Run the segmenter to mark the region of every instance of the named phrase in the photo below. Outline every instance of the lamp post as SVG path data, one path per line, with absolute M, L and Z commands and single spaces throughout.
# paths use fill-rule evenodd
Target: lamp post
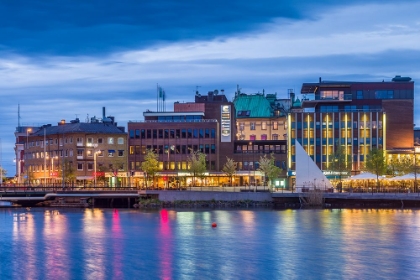
M 98 145 L 99 144 L 88 144 L 89 147 L 93 147 L 94 148 L 93 152 L 94 160 L 94 189 L 96 186 L 96 178 L 97 174 L 95 173 L 97 173 L 96 166 L 96 157 L 98 153 L 99 153 L 101 152 L 96 150 L 96 149 Z
M 176 148 L 174 147 L 176 146 L 173 145 L 169 146 L 167 151 L 168 155 L 168 160 L 167 175 L 167 189 L 169 189 L 169 177 L 170 161 L 170 153 L 171 149 L 172 151 Z
M 101 151 L 94 151 L 94 187 L 96 187 L 97 175 L 96 160 L 97 154 L 101 153 L 99 152 Z
M 32 132 L 32 128 L 27 128 L 26 131 L 26 148 L 24 150 L 24 154 L 26 159 L 28 158 L 29 152 L 27 154 L 27 152 L 29 149 L 29 133 Z
M 56 159 L 59 157 L 55 156 L 51 156 L 51 169 L 50 173 L 51 179 L 51 183 L 53 183 L 54 171 L 54 159 Z

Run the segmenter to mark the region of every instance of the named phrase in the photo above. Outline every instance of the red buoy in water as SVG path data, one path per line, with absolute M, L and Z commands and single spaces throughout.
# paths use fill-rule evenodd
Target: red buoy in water
M 217 227 L 217 223 L 213 222 L 211 226 L 214 228 L 215 227 Z

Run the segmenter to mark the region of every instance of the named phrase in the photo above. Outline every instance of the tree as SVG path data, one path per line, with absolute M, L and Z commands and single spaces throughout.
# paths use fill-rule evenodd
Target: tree
M 222 170 L 226 175 L 230 177 L 230 184 L 232 187 L 232 179 L 236 172 L 236 164 L 233 159 L 232 159 L 228 157 L 227 156 L 227 160 L 225 164 L 222 169 Z
M 206 170 L 206 155 L 203 153 L 199 151 L 191 151 L 191 152 L 187 160 L 189 168 L 189 169 L 193 175 L 193 186 L 195 186 L 195 178 L 198 177 L 203 177 Z
M 273 164 L 275 163 L 275 159 L 273 154 L 270 154 L 270 157 L 267 157 L 267 155 L 261 156 L 259 162 L 259 166 L 258 170 L 264 173 L 264 181 L 265 183 L 267 176 L 270 182 L 275 178 L 281 173 L 281 169 Z
M 392 157 L 388 160 L 387 167 L 387 174 L 392 175 L 390 176 L 403 175 L 409 173 L 413 171 L 413 162 L 412 158 L 409 157 L 411 156 L 404 156 L 400 157 L 397 155 L 392 155 Z
M 107 167 L 103 165 L 99 165 L 97 169 L 96 179 L 98 183 L 99 182 L 102 183 L 102 186 L 105 186 L 106 179 L 105 174 L 108 170 L 108 168 Z
M 365 165 L 364 169 L 376 175 L 377 189 L 379 189 L 379 176 L 384 175 L 387 169 L 387 168 L 385 155 L 383 150 L 382 149 L 372 148 L 374 149 L 370 150 L 366 158 Z
M 342 177 L 343 173 L 347 173 L 351 171 L 352 168 L 351 163 L 351 155 L 347 154 L 346 155 L 345 149 L 341 146 L 337 146 L 337 148 L 332 157 L 330 165 L 330 170 L 338 172 L 339 176 L 339 190 L 341 193 L 342 189 Z
M 158 156 L 153 150 L 149 149 L 148 149 L 144 158 L 144 160 L 141 164 L 141 168 L 146 174 L 146 189 L 148 185 L 147 183 L 150 177 L 152 178 L 152 182 L 154 183 L 156 173 L 159 169 L 159 165 Z
M 59 178 L 60 178 L 64 179 L 64 183 L 73 183 L 76 179 L 75 168 L 74 170 L 72 162 L 65 159 L 62 163 L 61 169 L 58 173 Z M 64 177 L 63 174 L 63 169 L 64 171 Z

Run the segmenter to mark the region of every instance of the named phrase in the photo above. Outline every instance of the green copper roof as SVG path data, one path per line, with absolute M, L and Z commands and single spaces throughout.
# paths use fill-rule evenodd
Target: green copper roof
M 272 109 L 269 102 L 264 95 L 260 94 L 251 95 L 241 94 L 236 96 L 233 102 L 236 110 L 237 117 L 239 118 L 243 117 L 244 118 L 258 118 L 269 117 L 273 116 Z

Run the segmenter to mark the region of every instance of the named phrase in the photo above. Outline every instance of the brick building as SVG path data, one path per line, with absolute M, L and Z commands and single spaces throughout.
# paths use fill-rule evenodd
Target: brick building
M 199 180 L 198 184 L 210 186 L 222 184 L 226 178 L 220 171 L 226 161 L 226 155 L 231 155 L 233 150 L 233 144 L 235 132 L 234 119 L 235 110 L 233 104 L 227 100 L 226 96 L 215 91 L 202 96 L 198 92 L 195 97 L 195 102 L 181 103 L 174 103 L 174 112 L 154 112 L 148 111 L 143 113 L 144 121 L 132 121 L 128 122 L 129 140 L 129 168 L 134 175 L 134 181 L 137 186 L 142 186 L 144 182 L 144 175 L 140 167 L 147 150 L 153 150 L 159 157 L 159 186 L 175 184 L 188 185 L 191 180 L 188 170 L 187 160 L 191 151 L 200 151 L 206 155 L 206 165 L 208 172 L 205 180 Z
M 83 123 L 76 119 L 67 124 L 64 119 L 56 126 L 46 125 L 33 130 L 28 136 L 24 146 L 25 174 L 25 182 L 32 184 L 59 185 L 63 183 L 80 186 L 92 186 L 96 180 L 97 185 L 114 186 L 128 185 L 127 172 L 127 135 L 124 127 L 118 127 L 113 117 L 104 117 L 100 119 L 92 118 L 91 122 Z
M 294 106 L 288 116 L 288 134 L 290 138 L 288 150 L 288 166 L 293 171 L 295 167 L 295 158 L 294 149 L 295 141 L 299 141 L 306 151 L 310 155 L 321 170 L 328 170 L 333 155 L 338 146 L 342 146 L 346 154 L 352 157 L 352 173 L 359 173 L 362 168 L 367 155 L 372 148 L 382 149 L 388 153 L 404 150 L 413 150 L 414 140 L 413 130 L 414 110 L 414 83 L 411 78 L 396 76 L 392 81 L 370 82 L 346 82 L 324 81 L 320 78 L 318 83 L 304 83 L 301 90 L 302 100 L 293 100 Z

